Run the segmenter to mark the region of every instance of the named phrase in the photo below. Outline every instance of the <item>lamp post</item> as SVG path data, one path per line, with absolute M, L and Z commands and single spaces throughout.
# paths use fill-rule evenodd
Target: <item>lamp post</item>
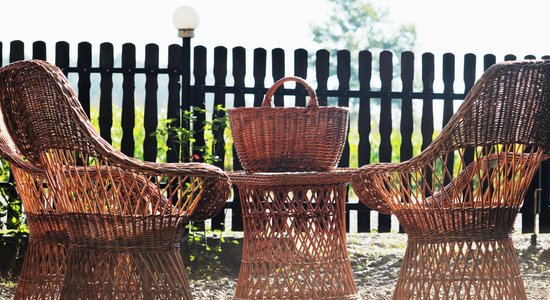
M 181 109 L 185 111 L 189 111 L 191 106 L 191 90 L 190 86 L 191 66 L 191 38 L 194 37 L 194 31 L 198 26 L 200 21 L 197 13 L 191 6 L 181 6 L 174 11 L 173 18 L 173 23 L 178 31 L 178 37 L 182 38 L 182 65 L 181 74 L 182 78 L 181 83 Z M 182 149 L 180 159 L 187 160 L 189 156 L 189 145 L 188 145 Z M 189 130 L 190 123 L 183 119 L 182 126 Z

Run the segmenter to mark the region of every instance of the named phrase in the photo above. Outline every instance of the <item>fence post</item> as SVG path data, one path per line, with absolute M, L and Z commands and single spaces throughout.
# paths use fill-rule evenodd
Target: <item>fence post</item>
M 101 76 L 100 83 L 100 94 L 99 115 L 98 122 L 99 124 L 101 137 L 105 139 L 108 143 L 112 144 L 111 130 L 113 122 L 112 120 L 113 116 L 112 100 L 113 80 L 114 54 L 113 44 L 109 43 L 102 43 L 100 46 L 100 51 L 99 64 Z
M 449 121 L 454 113 L 454 100 L 452 96 L 454 92 L 455 68 L 455 58 L 454 54 L 448 53 L 443 54 L 443 73 L 444 91 L 443 116 L 442 129 Z M 454 153 L 449 153 L 446 158 L 446 169 L 449 170 L 450 174 L 448 173 L 443 174 L 443 182 L 445 186 L 452 181 L 451 174 L 453 174 L 454 164 Z
M 272 49 L 272 76 L 274 82 L 284 77 L 285 75 L 285 54 L 283 49 L 279 48 Z M 273 102 L 274 106 L 284 106 L 284 95 L 281 93 L 276 93 L 273 98 Z
M 68 43 L 63 41 L 61 41 L 56 43 L 55 63 L 62 71 L 65 75 L 66 76 L 68 75 L 69 61 L 69 47 L 70 47 Z
M 181 93 L 179 79 L 180 77 L 179 70 L 181 66 L 181 46 L 173 44 L 168 47 L 168 77 L 169 75 L 168 85 L 167 119 L 172 121 L 167 125 L 174 128 L 179 128 L 181 124 L 180 93 Z M 178 162 L 180 158 L 180 152 L 181 146 L 178 140 L 176 142 L 176 135 L 171 131 L 169 130 L 166 145 L 169 148 L 166 153 L 166 162 Z
M 258 48 L 254 49 L 253 70 L 254 84 L 254 88 L 257 90 L 265 87 L 266 69 L 267 59 L 266 61 L 267 51 L 262 48 Z M 254 106 L 257 107 L 261 106 L 262 100 L 263 102 L 264 93 L 254 93 Z
M 379 162 L 391 162 L 392 158 L 391 131 L 392 133 L 392 116 L 391 112 L 392 108 L 392 100 L 390 93 L 392 88 L 393 68 L 393 54 L 389 51 L 382 51 L 380 57 L 380 73 L 381 85 L 380 112 L 379 130 L 380 134 L 379 159 Z M 390 232 L 391 228 L 391 217 L 388 215 L 379 214 L 378 222 L 379 220 L 378 228 L 379 232 Z
M 304 49 L 296 49 L 294 53 L 294 75 L 302 78 L 307 79 L 308 59 L 308 52 Z M 306 103 L 306 95 L 296 95 L 295 106 L 305 107 Z M 305 88 L 300 84 L 297 83 L 295 84 L 297 91 L 305 92 Z
M 359 167 L 370 163 L 371 147 L 369 136 L 371 131 L 370 104 L 371 98 L 369 94 L 371 89 L 370 83 L 372 74 L 372 53 L 367 50 L 359 51 L 358 67 L 359 87 L 361 94 L 359 98 L 358 127 L 359 136 L 358 153 L 358 163 Z M 360 204 L 357 213 L 357 227 L 358 232 L 370 232 L 370 209 L 364 205 Z
M 87 42 L 82 42 L 78 44 L 78 56 L 77 60 L 78 76 L 78 97 L 83 109 L 90 120 L 90 92 L 91 86 L 90 75 L 90 71 L 92 56 L 91 44 Z
M 46 60 L 47 57 L 46 52 L 46 46 L 45 42 L 41 41 L 35 41 L 33 44 L 33 52 L 32 57 L 33 59 Z
M 467 95 L 475 83 L 476 73 L 476 56 L 470 53 L 465 55 L 464 60 L 464 74 L 463 78 L 465 87 L 464 94 Z M 470 147 L 465 150 L 463 158 L 466 166 L 470 164 L 470 163 L 474 161 L 474 149 Z
M 156 132 L 158 125 L 158 113 L 157 115 L 158 103 L 157 95 L 158 87 L 159 50 L 158 44 L 147 44 L 145 50 L 145 60 L 144 65 L 146 74 L 145 89 L 144 114 L 144 128 L 145 134 L 143 142 L 143 160 L 155 162 L 157 158 L 157 153 L 158 147 L 157 143 Z
M 25 59 L 24 50 L 24 44 L 22 41 L 16 40 L 17 41 L 12 41 L 10 44 L 10 52 L 9 61 L 10 63 L 23 60 Z
M 317 87 L 316 91 L 318 98 L 320 106 L 327 106 L 327 101 L 326 92 L 328 88 L 329 66 L 329 61 L 330 53 L 325 49 L 316 51 L 316 73 Z
M 135 126 L 135 101 L 134 97 L 135 85 L 135 70 L 136 64 L 135 45 L 128 43 L 122 45 L 122 58 L 121 63 L 123 74 L 123 81 L 122 85 L 123 89 L 122 102 L 122 112 L 121 125 L 122 129 L 121 152 L 131 157 L 134 157 L 135 143 L 133 134 L 133 130 Z

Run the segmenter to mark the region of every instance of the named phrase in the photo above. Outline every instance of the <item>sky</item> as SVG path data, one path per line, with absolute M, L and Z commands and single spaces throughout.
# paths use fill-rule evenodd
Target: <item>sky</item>
M 33 41 L 42 40 L 52 47 L 55 42 L 63 40 L 73 44 L 83 41 L 89 41 L 98 48 L 99 43 L 107 41 L 114 43 L 117 50 L 125 42 L 136 43 L 138 54 L 147 43 L 156 43 L 162 46 L 180 42 L 172 22 L 172 16 L 175 9 L 182 5 L 191 5 L 198 13 L 201 20 L 192 45 L 203 45 L 210 49 L 220 45 L 228 47 L 243 46 L 248 49 L 263 47 L 269 49 L 279 47 L 290 50 L 303 48 L 314 51 L 319 48 L 312 42 L 311 25 L 328 19 L 329 7 L 326 0 L 278 0 L 274 1 L 256 0 L 160 0 L 154 1 L 132 0 L 96 0 L 92 1 L 72 0 L 3 0 L 0 6 L 0 41 L 4 44 L 3 51 L 6 60 L 8 43 L 13 40 L 21 40 L 27 43 L 29 50 Z M 376 0 L 375 4 L 389 9 L 391 20 L 401 23 L 414 23 L 417 30 L 417 47 L 415 51 L 419 57 L 422 52 L 432 52 L 436 55 L 451 52 L 460 56 L 469 52 L 481 55 L 492 53 L 497 55 L 497 60 L 510 53 L 522 56 L 529 54 L 540 56 L 550 53 L 545 30 L 550 1 L 538 0 L 511 1 L 507 0 Z M 48 49 L 53 59 L 53 52 Z

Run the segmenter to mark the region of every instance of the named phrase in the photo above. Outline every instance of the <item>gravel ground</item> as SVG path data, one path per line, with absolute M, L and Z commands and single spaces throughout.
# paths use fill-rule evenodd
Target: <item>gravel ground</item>
M 349 234 L 348 239 L 348 249 L 357 287 L 363 299 L 390 299 L 395 285 L 405 248 L 406 242 L 406 236 L 402 234 L 389 233 L 381 234 L 371 233 L 367 234 Z M 220 253 L 208 252 L 207 256 L 214 255 L 219 256 L 209 268 L 199 268 L 199 264 L 204 264 L 204 260 L 187 261 L 190 281 L 195 299 L 214 300 L 232 299 L 234 292 L 239 269 L 240 245 L 235 245 L 226 241 L 224 249 Z M 538 236 L 538 243 L 536 247 L 529 246 L 531 235 L 522 235 L 516 234 L 513 239 L 517 250 L 521 269 L 529 300 L 550 300 L 550 234 L 543 234 Z M 15 283 L 3 279 L 0 285 L 0 299 L 12 299 L 15 288 Z M 230 243 L 232 247 L 227 247 Z

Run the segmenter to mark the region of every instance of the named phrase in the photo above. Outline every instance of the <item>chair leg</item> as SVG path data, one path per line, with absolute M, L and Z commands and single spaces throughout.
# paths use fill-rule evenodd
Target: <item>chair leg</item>
M 174 248 L 165 250 L 153 249 L 100 249 L 96 248 L 71 246 L 69 252 L 67 270 L 67 280 L 62 293 L 62 299 L 192 299 L 183 261 L 179 248 Z
M 501 239 L 486 240 L 438 241 L 417 240 L 409 238 L 402 266 L 393 298 L 400 299 L 527 299 L 523 282 L 521 276 L 515 250 L 511 238 L 506 237 Z
M 19 278 L 14 298 L 18 300 L 27 299 L 59 299 L 60 297 L 65 274 L 67 245 L 54 241 L 44 241 L 33 239 L 31 236 Z

